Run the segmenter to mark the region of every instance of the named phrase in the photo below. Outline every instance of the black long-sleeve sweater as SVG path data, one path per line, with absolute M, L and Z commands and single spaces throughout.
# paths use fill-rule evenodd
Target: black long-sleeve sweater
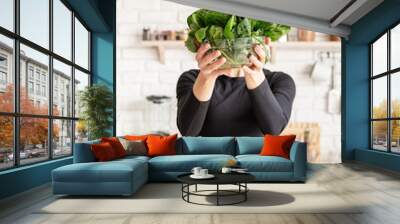
M 211 99 L 207 101 L 200 101 L 193 95 L 193 85 L 200 71 L 194 69 L 184 72 L 180 77 L 177 84 L 177 93 L 178 105 L 177 124 L 180 131 L 183 136 L 261 136 L 265 134 L 271 134 L 276 135 L 280 133 L 288 123 L 296 90 L 294 80 L 288 75 L 281 72 L 274 72 L 264 69 L 264 73 L 267 78 L 256 88 L 251 90 L 247 89 L 244 77 L 233 78 L 225 76 L 218 77 L 216 81 Z

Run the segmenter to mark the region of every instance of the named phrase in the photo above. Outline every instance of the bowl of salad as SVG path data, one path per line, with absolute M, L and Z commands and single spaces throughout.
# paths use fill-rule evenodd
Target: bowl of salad
M 222 56 L 226 58 L 226 63 L 220 67 L 223 68 L 238 68 L 242 66 L 250 63 L 249 56 L 252 55 L 256 55 L 253 48 L 255 44 L 259 44 L 263 47 L 265 54 L 266 62 L 270 60 L 270 48 L 265 45 L 264 38 L 263 36 L 253 36 L 255 37 L 250 37 L 236 38 L 231 40 L 229 39 L 216 39 L 213 43 L 211 49 L 220 51 Z
M 266 63 L 270 58 L 270 48 L 266 44 L 265 38 L 267 37 L 274 41 L 278 40 L 282 36 L 288 33 L 290 29 L 289 26 L 266 22 L 249 18 L 232 15 L 205 9 L 199 9 L 190 15 L 187 19 L 187 23 L 189 27 L 189 35 L 185 42 L 186 48 L 195 54 L 202 43 L 208 42 L 211 46 L 211 50 L 219 50 L 226 59 L 226 63 L 221 68 L 235 68 L 240 67 L 249 63 L 249 55 L 256 55 L 252 48 L 256 43 L 263 47 L 266 57 Z

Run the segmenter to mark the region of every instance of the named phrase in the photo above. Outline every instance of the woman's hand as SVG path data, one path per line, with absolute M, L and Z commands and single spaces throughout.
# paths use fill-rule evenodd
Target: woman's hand
M 256 56 L 252 55 L 249 58 L 251 65 L 247 66 L 243 66 L 243 70 L 245 78 L 246 85 L 249 90 L 254 89 L 258 87 L 265 79 L 265 75 L 263 71 L 263 67 L 265 62 L 266 56 L 264 51 L 261 45 L 255 45 L 254 47 L 254 51 L 256 54 Z
M 196 57 L 200 71 L 193 86 L 193 94 L 199 101 L 204 102 L 210 100 L 212 95 L 215 84 L 216 79 L 221 75 L 229 75 L 233 73 L 231 69 L 219 69 L 226 61 L 225 57 L 221 57 L 221 52 L 219 51 L 213 51 L 209 53 L 207 51 L 212 47 L 208 43 L 202 45 L 198 50 Z M 217 59 L 219 57 L 221 58 Z
M 199 76 L 206 79 L 213 79 L 215 80 L 218 76 L 223 75 L 231 75 L 232 73 L 232 69 L 220 69 L 220 68 L 226 61 L 225 57 L 219 57 L 221 56 L 221 52 L 217 50 L 209 52 L 210 47 L 211 48 L 210 44 L 206 43 L 208 44 L 202 44 L 198 50 L 195 58 L 198 63 L 198 66 L 200 70 Z

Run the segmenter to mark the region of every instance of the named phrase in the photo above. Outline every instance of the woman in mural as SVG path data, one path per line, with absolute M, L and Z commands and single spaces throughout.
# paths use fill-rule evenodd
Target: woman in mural
M 236 69 L 220 69 L 226 60 L 219 51 L 211 51 L 210 46 L 207 42 L 199 48 L 196 55 L 199 69 L 194 69 L 184 72 L 179 79 L 177 86 L 178 112 L 177 117 L 177 124 L 182 136 L 261 136 L 265 134 L 279 135 L 288 122 L 291 114 L 292 105 L 295 95 L 295 83 L 289 75 L 281 72 L 272 72 L 263 68 L 266 55 L 260 45 L 254 45 L 255 55 L 250 56 L 251 65 Z

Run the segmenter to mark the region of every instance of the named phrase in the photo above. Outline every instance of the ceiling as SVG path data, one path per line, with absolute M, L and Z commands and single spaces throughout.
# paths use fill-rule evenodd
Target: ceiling
M 112 30 L 115 25 L 114 19 L 115 1 L 103 0 L 89 0 L 85 1 L 79 0 L 66 0 L 69 4 L 79 15 L 84 22 L 87 27 L 93 32 L 108 32 L 112 31 Z
M 324 33 L 347 37 L 351 31 L 350 26 L 378 5 L 384 0 L 167 0 L 174 2 L 199 8 L 204 8 L 247 17 L 288 25 Z

